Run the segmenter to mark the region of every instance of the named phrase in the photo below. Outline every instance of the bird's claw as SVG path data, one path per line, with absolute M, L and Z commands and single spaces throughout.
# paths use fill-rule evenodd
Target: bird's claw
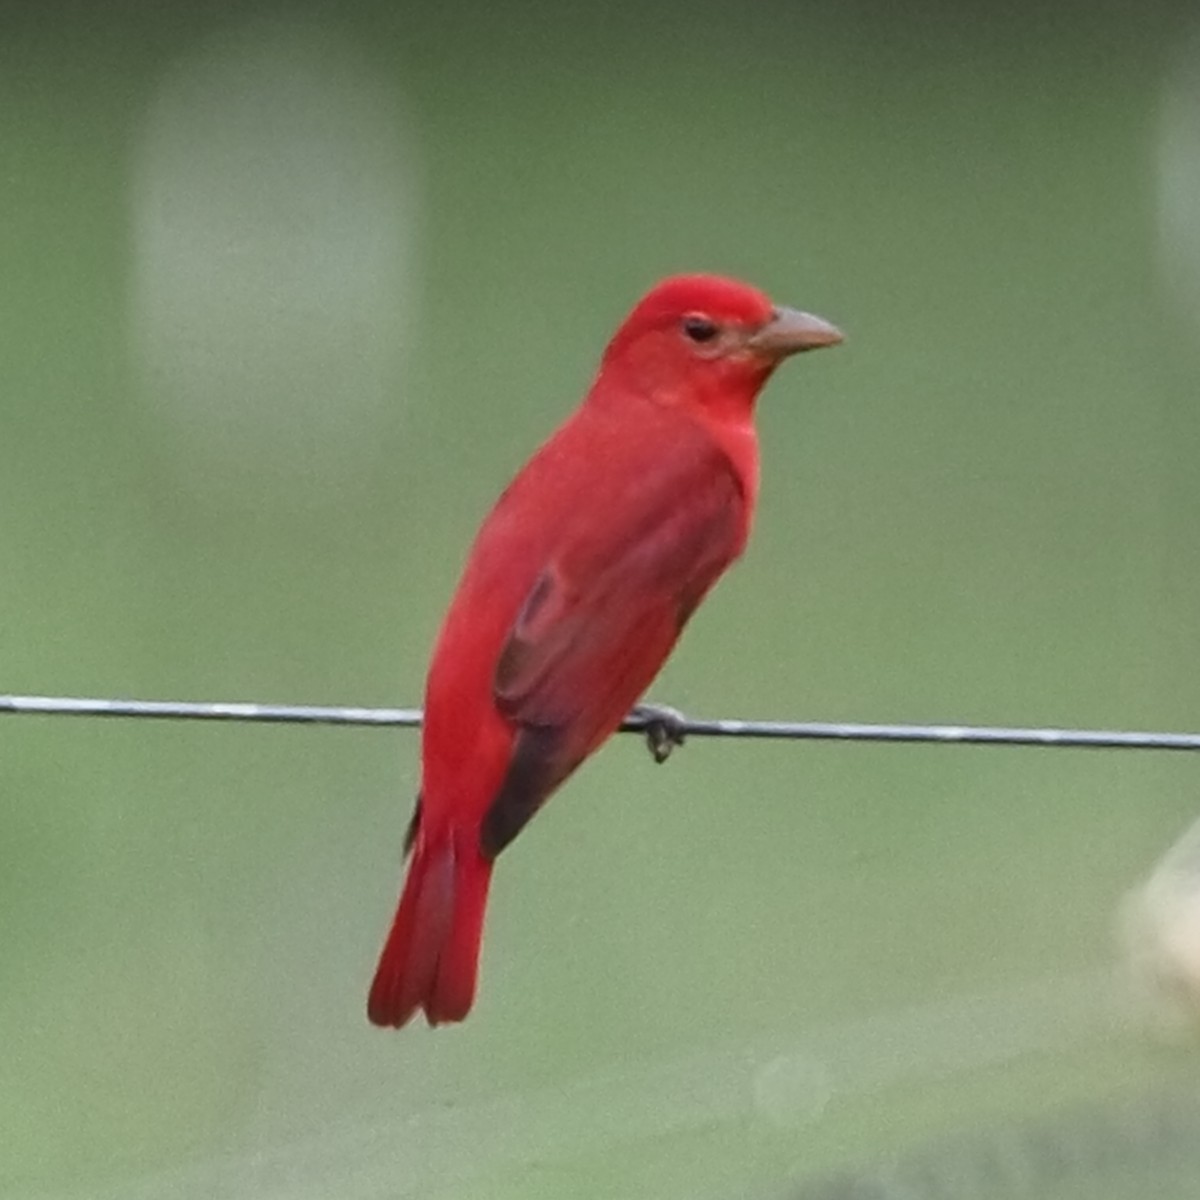
M 630 714 L 642 721 L 649 751 L 657 764 L 665 763 L 675 747 L 684 745 L 686 733 L 686 717 L 676 709 L 659 705 L 637 705 Z

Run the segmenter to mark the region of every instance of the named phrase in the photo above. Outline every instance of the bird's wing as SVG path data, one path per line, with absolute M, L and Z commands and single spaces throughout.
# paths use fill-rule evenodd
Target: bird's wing
M 485 819 L 485 847 L 496 853 L 517 833 L 545 798 L 614 729 L 654 677 L 698 602 L 742 548 L 746 530 L 746 503 L 741 486 L 725 455 L 714 448 L 654 472 L 608 504 L 597 502 L 598 521 L 579 520 L 539 574 L 505 640 L 495 673 L 494 693 L 498 709 L 519 728 L 509 776 Z

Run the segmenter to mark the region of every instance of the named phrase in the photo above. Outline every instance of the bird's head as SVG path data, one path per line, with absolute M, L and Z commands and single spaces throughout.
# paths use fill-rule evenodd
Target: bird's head
M 842 342 L 839 329 L 815 315 L 776 305 L 761 291 L 731 279 L 708 275 L 684 275 L 662 280 L 636 305 L 610 342 L 602 360 L 601 377 L 606 383 L 638 392 L 661 403 L 717 408 L 733 416 L 747 412 L 775 367 L 789 355 Z

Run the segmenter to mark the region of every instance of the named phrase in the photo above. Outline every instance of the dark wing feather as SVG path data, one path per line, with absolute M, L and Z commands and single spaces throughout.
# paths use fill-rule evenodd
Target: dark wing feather
M 746 526 L 745 498 L 729 463 L 715 448 L 703 457 L 640 483 L 635 493 L 605 509 L 600 530 L 583 520 L 542 570 L 521 609 L 499 656 L 493 688 L 500 712 L 521 727 L 510 773 L 485 820 L 484 847 L 494 854 L 515 836 L 545 798 L 615 727 L 652 680 L 698 602 L 742 548 Z

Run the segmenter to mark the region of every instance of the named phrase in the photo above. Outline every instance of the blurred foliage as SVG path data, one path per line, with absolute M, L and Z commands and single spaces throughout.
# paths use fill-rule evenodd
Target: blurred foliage
M 605 338 L 644 286 L 675 269 L 726 270 L 837 320 L 848 345 L 781 371 L 762 404 L 763 502 L 751 553 L 700 614 L 654 694 L 696 714 L 1196 728 L 1200 494 L 1197 319 L 1162 282 L 1156 215 L 1158 112 L 1190 29 L 1186 6 L 908 4 L 484 5 L 420 5 L 9 6 L 0 54 L 4 387 L 0 393 L 0 677 L 5 691 L 364 703 L 418 702 L 427 650 L 471 532 L 497 490 L 583 390 Z M 694 742 L 660 772 L 632 738 L 606 749 L 510 850 L 498 872 L 478 1009 L 460 1030 L 387 1036 L 365 1025 L 364 990 L 394 900 L 418 743 L 406 733 L 16 720 L 6 723 L 0 895 L 7 939 L 0 996 L 0 1193 L 17 1196 L 730 1196 L 763 1192 L 942 1137 L 1187 1080 L 1197 1059 L 1148 1042 L 1109 996 L 1116 904 L 1196 813 L 1200 787 L 1188 756 Z

